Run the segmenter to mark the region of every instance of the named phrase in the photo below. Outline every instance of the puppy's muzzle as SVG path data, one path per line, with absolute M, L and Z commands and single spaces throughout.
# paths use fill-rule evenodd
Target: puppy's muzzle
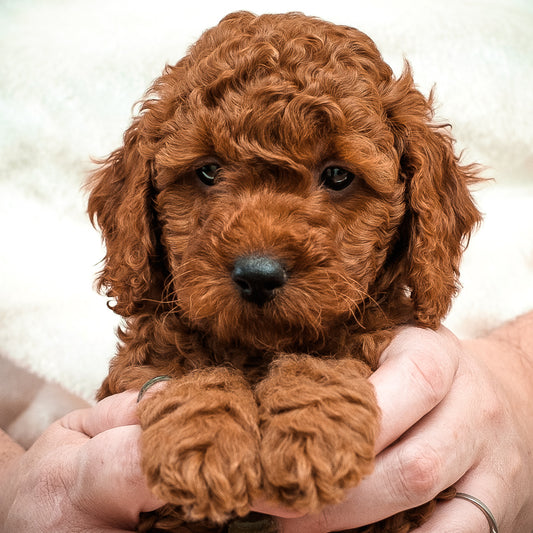
M 232 280 L 234 281 L 242 297 L 246 300 L 260 306 L 273 299 L 277 290 L 281 288 L 288 280 L 288 274 L 279 261 L 269 256 L 261 255 L 248 255 L 239 258 L 235 261 L 231 275 Z

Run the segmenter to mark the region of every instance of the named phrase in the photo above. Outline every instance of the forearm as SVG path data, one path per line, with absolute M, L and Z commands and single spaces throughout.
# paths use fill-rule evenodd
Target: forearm
M 513 320 L 494 330 L 489 336 L 489 338 L 494 338 L 510 344 L 522 352 L 525 357 L 533 362 L 533 310 Z
M 465 341 L 464 346 L 476 359 L 484 364 L 500 387 L 502 404 L 504 397 L 510 406 L 511 411 L 523 428 L 525 440 L 533 447 L 533 426 L 531 422 L 533 415 L 531 400 L 533 396 L 533 312 L 529 312 L 497 328 L 486 336 L 481 338 Z
M 529 312 L 497 328 L 485 336 L 464 342 L 465 347 L 477 358 L 485 363 L 489 369 L 496 373 L 504 386 L 514 388 L 521 382 L 526 389 L 525 393 L 532 394 L 533 380 L 533 312 Z

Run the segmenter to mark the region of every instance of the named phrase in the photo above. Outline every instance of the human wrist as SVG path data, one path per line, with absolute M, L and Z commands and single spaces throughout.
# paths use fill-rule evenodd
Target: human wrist
M 508 344 L 521 352 L 528 359 L 533 362 L 533 311 L 516 318 L 508 322 L 497 328 L 488 335 L 489 339 L 496 339 Z
M 520 420 L 531 420 L 531 399 L 533 395 L 533 311 L 499 327 L 482 337 L 470 340 L 462 341 L 463 347 L 467 351 L 488 370 L 494 380 L 505 393 L 506 399 L 510 402 L 513 414 Z M 527 434 L 526 438 L 533 446 L 533 427 L 529 423 L 523 427 Z
M 478 338 L 462 341 L 463 347 L 478 359 L 484 361 L 488 367 L 494 370 L 506 369 L 510 366 L 509 371 L 517 365 L 523 366 L 523 372 L 525 376 L 533 376 L 533 311 L 504 324 L 496 328 L 487 334 Z

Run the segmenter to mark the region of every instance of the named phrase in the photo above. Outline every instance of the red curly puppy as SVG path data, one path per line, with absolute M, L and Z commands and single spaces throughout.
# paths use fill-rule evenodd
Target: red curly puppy
M 466 187 L 477 179 L 474 167 L 461 166 L 453 151 L 453 141 L 445 127 L 432 124 L 431 102 L 415 89 L 409 67 L 396 79 L 371 40 L 360 31 L 296 14 L 254 16 L 244 12 L 232 14 L 202 36 L 184 58 L 154 82 L 124 139 L 124 146 L 112 153 L 92 177 L 88 212 L 100 225 L 108 249 L 99 283 L 114 301 L 114 310 L 125 318 L 119 349 L 98 398 L 141 386 L 154 376 L 170 375 L 169 386 L 140 402 L 144 472 L 154 493 L 169 504 L 155 514 L 142 517 L 141 531 L 225 531 L 232 518 L 246 516 L 254 499 L 265 498 L 300 511 L 314 511 L 339 500 L 371 470 L 379 412 L 368 378 L 397 327 L 408 322 L 435 329 L 446 314 L 458 286 L 458 268 L 464 241 L 481 218 Z M 406 531 L 420 523 L 432 504 L 364 530 Z

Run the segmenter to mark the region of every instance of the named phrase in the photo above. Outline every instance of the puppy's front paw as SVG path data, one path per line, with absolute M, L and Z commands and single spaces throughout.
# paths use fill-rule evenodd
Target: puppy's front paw
M 249 511 L 251 500 L 257 493 L 261 475 L 258 453 L 259 436 L 257 422 L 257 407 L 251 391 L 240 376 L 225 369 L 219 368 L 194 372 L 170 384 L 167 388 L 141 403 L 139 410 L 142 429 L 142 464 L 152 492 L 162 500 L 177 506 L 186 521 L 208 520 L 219 524 L 233 516 L 243 516 Z
M 341 501 L 347 488 L 355 486 L 372 469 L 374 454 L 374 441 L 377 430 L 379 414 L 371 385 L 361 374 L 361 365 L 356 361 L 347 360 L 337 361 L 321 360 L 310 357 L 291 357 L 278 362 L 267 379 L 257 386 L 257 396 L 260 403 L 261 457 L 266 497 L 300 511 L 315 512 L 325 505 Z

